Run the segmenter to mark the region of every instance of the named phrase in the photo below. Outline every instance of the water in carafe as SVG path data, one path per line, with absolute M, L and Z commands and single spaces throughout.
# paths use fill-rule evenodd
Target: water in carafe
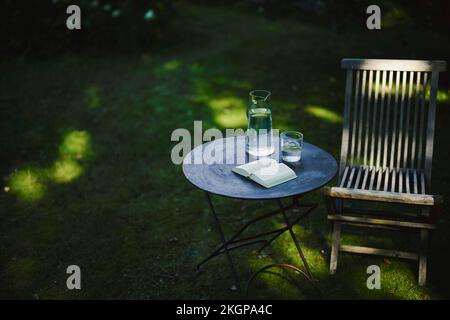
M 250 97 L 248 113 L 247 147 L 247 152 L 251 155 L 256 157 L 267 156 L 273 153 L 274 149 L 272 131 L 272 113 L 269 104 L 268 99 L 270 96 L 270 92 L 265 90 L 254 90 L 250 92 Z

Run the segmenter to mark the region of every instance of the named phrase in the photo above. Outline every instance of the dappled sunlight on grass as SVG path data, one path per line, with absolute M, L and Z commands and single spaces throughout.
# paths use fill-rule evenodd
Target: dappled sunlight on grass
M 244 100 L 240 98 L 232 97 L 225 97 L 223 98 L 213 99 L 209 101 L 209 106 L 214 110 L 219 111 L 225 109 L 237 109 L 244 110 L 244 114 L 245 113 L 246 107 Z
M 246 107 L 245 100 L 234 97 L 225 97 L 213 99 L 208 102 L 208 105 L 214 113 L 214 119 L 216 123 L 222 127 L 227 128 L 242 128 L 247 126 Z
M 294 231 L 315 278 L 319 280 L 318 284 L 325 298 L 354 298 L 377 299 L 381 298 L 396 299 L 429 299 L 430 297 L 425 288 L 418 287 L 414 273 L 409 264 L 403 261 L 385 259 L 381 258 L 352 255 L 341 253 L 337 275 L 329 275 L 328 257 L 329 253 L 325 254 L 321 250 L 322 245 L 315 234 L 315 231 L 302 225 L 295 225 Z M 289 233 L 286 232 L 265 251 L 274 253 L 264 260 L 249 256 L 248 263 L 250 268 L 254 271 L 263 266 L 272 263 L 290 263 L 304 270 L 296 248 L 290 237 Z M 286 288 L 294 286 L 285 280 L 276 280 L 273 275 L 265 275 L 261 274 L 255 282 L 262 283 L 271 292 L 277 295 Z M 367 278 L 366 267 L 372 264 L 380 265 L 381 271 L 381 290 L 369 290 L 366 285 Z M 312 297 L 307 282 L 301 284 L 301 291 L 292 292 L 288 295 L 302 298 L 304 294 L 303 290 L 308 293 L 306 297 Z M 363 243 L 363 237 L 356 235 L 346 235 L 346 240 L 351 239 L 359 244 Z M 283 226 L 282 222 L 273 221 L 273 226 L 279 228 Z M 386 243 L 392 243 L 387 239 L 382 238 L 379 242 Z M 277 291 L 269 289 L 276 283 Z M 294 274 L 294 278 L 302 281 L 301 277 Z M 326 242 L 330 239 L 322 239 Z
M 426 288 L 418 287 L 417 280 L 414 274 L 414 268 L 411 268 L 409 263 L 396 259 L 391 260 L 381 257 L 371 257 L 363 255 L 355 255 L 340 253 L 337 273 L 330 277 L 330 283 L 326 286 L 333 290 L 332 283 L 338 284 L 346 283 L 348 289 L 354 292 L 356 296 L 353 298 L 366 299 L 429 299 L 430 297 Z M 380 280 L 381 288 L 372 290 L 367 288 L 367 279 L 371 275 L 367 273 L 367 268 L 371 265 L 375 265 L 380 267 Z
M 174 71 L 178 69 L 181 65 L 181 62 L 178 60 L 167 61 L 163 66 L 163 69 L 167 71 Z
M 395 263 L 385 264 L 387 263 L 381 264 L 381 290 L 386 296 L 390 295 L 400 299 L 431 299 L 425 288 L 418 287 L 414 269 L 410 268 L 408 263 L 400 261 L 395 261 Z
M 314 297 L 313 289 L 303 276 L 292 270 L 288 270 L 275 267 L 266 270 L 258 274 L 253 280 L 249 288 L 248 297 L 252 299 L 286 299 L 294 297 L 297 299 L 306 299 Z M 268 256 L 263 253 L 262 255 L 254 254 L 249 254 L 246 259 L 247 265 L 253 274 L 261 268 L 268 265 L 278 263 L 277 257 Z
M 206 68 L 198 63 L 193 63 L 188 66 L 188 70 L 192 76 L 192 83 L 194 88 L 194 92 L 190 98 L 193 103 L 208 107 L 212 112 L 212 119 L 216 125 L 222 128 L 247 128 L 247 102 L 244 95 L 241 99 L 241 94 L 238 95 L 238 92 L 248 92 L 252 87 L 250 81 L 229 78 L 220 74 L 211 75 Z
M 450 90 L 444 91 L 442 90 L 438 90 L 437 95 L 437 100 L 438 102 L 447 103 L 450 101 Z
M 84 159 L 91 153 L 90 135 L 85 131 L 74 130 L 65 134 L 62 142 L 59 148 L 60 156 L 63 158 L 69 158 Z
M 246 96 L 242 96 L 242 91 L 245 95 L 252 87 L 248 81 L 232 79 L 219 74 L 210 75 L 205 68 L 197 64 L 194 64 L 189 67 L 190 72 L 192 75 L 194 90 L 192 97 L 192 101 L 198 103 L 209 103 L 209 101 L 220 98 L 227 100 L 228 98 L 237 99 L 242 99 L 237 97 L 241 97 L 246 98 Z M 244 106 L 246 106 L 246 102 L 243 100 Z M 225 100 L 223 104 L 228 104 Z
M 195 73 L 199 75 L 194 79 L 195 93 L 192 97 L 192 102 L 207 105 L 213 113 L 213 119 L 216 124 L 223 128 L 247 128 L 247 104 L 246 95 L 252 88 L 251 83 L 247 81 L 228 79 L 220 76 L 216 76 L 211 79 L 201 77 L 202 70 L 200 67 Z M 297 104 L 282 100 L 271 100 L 270 104 L 273 108 L 274 119 L 273 128 L 283 130 L 293 129 L 287 124 L 292 121 L 292 115 L 298 108 Z M 240 92 L 239 96 L 236 95 Z
M 326 108 L 317 106 L 307 106 L 305 109 L 306 112 L 314 116 L 331 123 L 341 123 L 343 120 L 341 116 L 333 111 L 330 110 Z
M 345 281 L 360 298 L 371 299 L 387 298 L 390 299 L 430 299 L 426 289 L 417 286 L 416 269 L 408 262 L 397 259 L 351 254 L 341 252 L 339 255 L 338 269 L 336 275 L 330 278 L 340 282 Z M 385 248 L 391 248 L 396 246 L 392 238 L 384 236 L 371 236 L 360 234 L 354 234 L 344 233 L 340 243 L 345 244 Z M 376 265 L 380 267 L 381 271 L 381 290 L 369 290 L 366 285 L 366 281 L 369 276 L 366 272 L 366 268 L 371 265 Z
M 244 117 L 241 110 L 225 110 L 221 112 L 216 114 L 214 118 L 215 122 L 222 127 L 227 128 L 243 128 L 247 126 L 247 120 L 244 112 Z
M 64 159 L 62 160 L 56 161 L 51 171 L 51 177 L 55 182 L 60 183 L 66 183 L 71 181 L 79 177 L 83 173 L 83 168 L 76 161 L 68 159 Z
M 64 135 L 63 140 L 59 147 L 59 157 L 50 170 L 49 178 L 57 183 L 68 183 L 80 177 L 83 172 L 83 166 L 78 162 L 89 157 L 92 153 L 92 149 L 90 135 L 88 132 L 79 130 L 71 130 Z
M 10 190 L 15 194 L 16 194 L 22 199 L 26 201 L 34 201 L 38 200 L 42 198 L 45 192 L 45 187 L 43 183 L 43 179 L 42 172 L 36 169 L 23 169 L 17 171 L 12 174 L 9 180 Z
M 68 183 L 80 177 L 83 172 L 83 167 L 79 162 L 88 157 L 92 152 L 90 140 L 90 135 L 85 131 L 72 130 L 65 134 L 62 142 L 59 147 L 59 156 L 49 168 L 44 168 L 22 169 L 11 174 L 5 190 L 10 190 L 22 200 L 29 202 L 40 200 L 44 195 L 46 189 L 46 185 L 50 182 L 61 183 Z
M 319 247 L 315 247 L 311 245 L 312 241 L 312 236 L 311 231 L 304 227 L 299 225 L 295 225 L 293 229 L 297 238 L 301 246 L 303 252 L 312 270 L 314 270 L 314 276 L 320 278 L 328 274 L 327 271 L 326 259 L 321 253 Z M 286 232 L 281 238 L 280 242 L 276 243 L 276 248 L 282 252 L 283 256 L 288 257 L 298 266 L 303 266 L 295 246 L 288 232 Z M 281 227 L 284 224 L 278 223 L 274 223 L 277 227 Z
M 254 291 L 263 284 L 266 290 L 278 297 L 294 297 L 298 299 L 318 298 L 318 293 L 310 283 L 306 281 L 302 275 L 298 274 L 292 270 L 287 270 L 276 268 L 267 270 L 270 272 L 262 272 L 253 282 Z M 287 231 L 262 252 L 263 258 L 255 255 L 248 257 L 247 261 L 250 268 L 255 271 L 264 266 L 274 263 L 284 263 L 291 264 L 305 271 L 301 260 L 288 231 Z M 321 280 L 325 279 L 328 274 L 327 263 L 319 248 L 311 245 L 312 233 L 302 226 L 296 225 L 294 231 L 315 278 Z M 274 229 L 282 228 L 285 224 L 274 219 L 271 222 Z M 299 287 L 290 282 L 289 278 L 296 283 Z M 274 296 L 264 296 L 264 298 L 274 298 Z M 278 276 L 270 273 L 275 272 Z

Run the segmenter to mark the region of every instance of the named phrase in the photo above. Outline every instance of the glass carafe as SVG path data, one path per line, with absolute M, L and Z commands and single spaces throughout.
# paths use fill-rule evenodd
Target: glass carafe
M 249 93 L 249 102 L 247 115 L 248 117 L 248 125 L 246 137 L 246 149 L 249 154 L 256 157 L 267 156 L 273 153 L 274 149 L 272 133 L 272 112 L 269 103 L 270 92 L 266 90 L 254 90 Z

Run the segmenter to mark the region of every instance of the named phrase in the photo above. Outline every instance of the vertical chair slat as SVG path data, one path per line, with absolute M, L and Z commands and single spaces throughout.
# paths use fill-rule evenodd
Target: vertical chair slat
M 413 173 L 414 189 L 414 193 L 416 194 L 420 193 L 418 191 L 418 185 L 417 172 L 416 169 Z
M 358 188 L 361 175 L 361 174 L 364 170 L 364 167 L 362 166 L 361 165 L 358 169 L 358 171 L 356 179 L 354 186 L 354 188 Z
M 383 71 L 383 75 L 382 86 L 383 84 L 382 95 L 381 109 L 380 120 L 380 136 L 383 132 L 383 137 L 380 137 L 379 150 L 379 156 L 377 161 L 377 165 L 381 165 L 385 169 L 387 165 L 387 147 L 389 132 L 390 100 L 390 96 L 391 98 L 390 92 L 392 84 L 392 71 L 389 72 L 389 78 L 388 94 L 386 106 L 386 120 L 384 117 L 384 106 L 386 90 L 386 78 L 387 76 L 386 71 Z M 383 145 L 383 151 L 381 151 L 381 143 L 382 139 L 384 140 Z M 382 130 L 382 123 L 386 124 L 384 130 Z M 381 154 L 383 154 L 383 158 L 382 163 L 380 163 L 381 159 Z
M 349 167 L 345 167 L 345 168 L 342 178 L 340 182 L 340 187 L 343 187 L 345 185 L 345 181 L 348 173 Z
M 375 74 L 376 74 L 375 79 L 375 92 L 373 106 L 372 121 L 370 147 L 370 166 L 374 166 L 375 164 L 374 160 L 375 154 L 374 156 L 376 145 L 376 137 L 377 139 L 376 132 L 376 128 L 378 111 L 378 104 L 379 86 L 380 72 L 378 69 Z
M 400 114 L 400 109 L 403 102 L 402 95 L 404 85 L 401 89 L 400 86 L 404 77 L 404 73 L 397 70 L 396 75 L 395 101 L 394 105 L 393 128 L 393 137 L 391 145 L 391 164 L 393 168 L 392 177 L 392 183 L 391 190 L 395 191 L 398 185 L 397 181 L 398 175 L 399 161 L 397 155 L 398 149 L 397 142 L 401 137 Z
M 383 71 L 382 73 L 381 94 L 381 98 L 379 106 L 379 126 L 377 134 L 376 160 L 376 164 L 375 165 L 376 167 L 380 167 L 381 156 L 382 148 L 382 144 L 384 136 L 382 136 L 383 132 L 384 116 L 384 103 L 385 95 L 386 75 L 386 71 Z
M 412 142 L 411 149 L 411 168 L 418 168 L 418 166 L 416 166 L 416 148 L 417 132 L 418 120 L 419 98 L 419 93 L 421 77 L 421 73 L 417 71 L 416 86 L 415 94 L 414 113 L 413 128 L 411 142 Z
M 388 191 L 389 183 L 394 179 L 392 178 L 394 174 L 394 169 L 387 168 L 386 178 L 384 184 L 384 191 Z
M 350 107 L 352 90 L 353 72 L 352 70 L 348 70 L 347 73 L 346 90 L 344 112 L 344 120 L 342 137 L 341 150 L 340 166 L 339 175 L 339 180 L 345 167 L 348 153 L 349 131 L 349 125 Z
M 421 101 L 420 108 L 420 115 L 419 136 L 419 147 L 417 158 L 417 163 L 418 161 L 417 167 L 423 169 L 422 157 L 424 157 L 424 152 L 423 148 L 424 142 L 424 134 L 425 112 L 425 104 L 426 96 L 428 88 L 428 73 L 423 74 L 423 85 Z
M 418 168 L 424 168 L 423 164 L 422 163 L 422 158 L 424 155 L 423 144 L 424 146 L 424 130 L 425 114 L 425 110 L 426 94 L 428 86 L 428 73 L 424 73 L 423 89 L 421 98 L 420 115 L 420 123 L 419 132 L 418 161 Z
M 371 174 L 370 182 L 369 186 L 369 190 L 373 190 L 373 186 L 375 179 L 376 176 L 378 172 L 378 169 L 376 167 L 372 167 Z
M 438 87 L 439 72 L 432 72 L 431 78 L 430 93 L 430 98 L 428 112 L 428 116 L 426 138 L 425 165 L 424 163 L 425 172 L 426 184 L 429 190 L 431 190 L 431 174 L 432 168 L 433 146 L 434 139 L 435 117 L 435 110 L 436 98 Z
M 369 191 L 370 189 L 370 181 L 373 175 L 373 172 L 375 168 L 373 167 L 369 167 L 367 177 L 367 184 L 365 184 L 365 189 L 366 187 Z
M 351 135 L 351 141 L 350 160 L 350 164 L 353 165 L 355 160 L 357 160 L 355 156 L 355 148 L 357 127 L 358 121 L 357 122 L 358 116 L 358 105 L 359 105 L 358 101 L 359 95 L 360 75 L 360 71 L 358 70 L 356 71 L 355 88 L 354 100 L 353 111 L 354 109 L 353 115 L 351 115 L 352 120 L 353 124 Z
M 387 191 L 388 189 L 391 173 L 392 170 L 390 168 L 386 168 L 386 173 L 384 182 L 384 186 L 383 191 Z
M 392 179 L 391 191 L 395 192 L 396 188 L 396 183 L 397 173 L 397 169 L 393 168 L 392 171 L 392 177 L 391 181 Z
M 406 193 L 410 193 L 410 184 L 409 169 L 406 169 L 405 172 L 405 181 Z
M 402 147 L 403 137 L 402 135 L 403 131 L 403 127 L 404 121 L 403 123 L 404 115 L 405 96 L 406 94 L 406 82 L 407 72 L 405 71 L 401 73 L 403 74 L 402 81 L 402 85 L 401 102 L 399 120 L 399 133 L 398 138 L 397 159 L 397 168 L 398 170 L 401 166 L 402 152 L 401 153 Z
M 362 74 L 361 95 L 361 103 L 359 121 L 358 135 L 357 152 L 357 160 L 358 164 L 362 164 L 361 157 L 361 148 L 363 136 L 363 125 L 364 107 L 366 96 L 366 79 L 367 73 L 365 69 Z
M 364 150 L 364 154 L 363 158 L 364 162 L 364 165 L 369 165 L 368 161 L 368 156 L 369 138 L 369 134 L 371 107 L 372 87 L 373 76 L 373 72 L 371 69 L 369 72 L 369 76 L 368 83 L 369 81 L 368 88 L 368 97 L 367 104 L 366 119 L 366 123 L 365 128 L 366 126 L 365 135 Z
M 399 190 L 398 192 L 402 193 L 403 191 L 403 170 L 401 169 L 398 170 L 399 174 Z
M 349 178 L 347 182 L 347 186 L 345 187 L 350 188 L 353 180 L 354 174 L 356 169 L 354 166 L 351 170 Z
M 385 170 L 382 168 L 378 168 L 379 173 L 376 180 L 377 180 L 376 185 L 376 190 L 379 190 L 383 176 L 384 176 Z
M 400 79 L 401 75 L 399 71 L 396 72 L 395 89 L 395 96 L 393 110 L 393 122 L 392 120 L 393 126 L 391 143 L 391 147 L 390 164 L 389 166 L 392 170 L 395 166 L 395 152 L 397 137 L 398 109 L 399 91 Z
M 371 168 L 367 166 L 364 174 L 363 183 L 362 181 L 361 189 L 365 189 L 366 184 L 369 172 L 371 169 Z
M 380 168 L 379 170 L 379 174 L 377 178 L 377 181 L 376 190 L 380 190 L 381 185 L 383 178 L 386 179 L 386 172 L 388 172 L 389 171 L 385 168 Z
M 402 167 L 407 169 L 408 165 L 408 158 L 410 155 L 409 151 L 408 153 L 409 143 L 410 119 L 411 109 L 411 104 L 413 88 L 413 84 L 414 72 L 410 72 L 409 75 L 409 83 L 406 113 L 405 128 L 405 137 L 404 141 L 403 158 L 403 162 Z

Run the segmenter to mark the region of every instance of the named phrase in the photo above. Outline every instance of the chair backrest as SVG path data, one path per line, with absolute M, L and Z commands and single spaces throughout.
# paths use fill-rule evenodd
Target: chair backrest
M 396 60 L 370 59 L 342 59 L 341 64 L 342 68 L 347 70 L 344 115 L 339 176 L 340 180 L 346 166 L 363 166 L 395 169 L 408 168 L 424 171 L 427 183 L 430 187 L 436 105 L 439 73 L 446 70 L 446 61 Z

